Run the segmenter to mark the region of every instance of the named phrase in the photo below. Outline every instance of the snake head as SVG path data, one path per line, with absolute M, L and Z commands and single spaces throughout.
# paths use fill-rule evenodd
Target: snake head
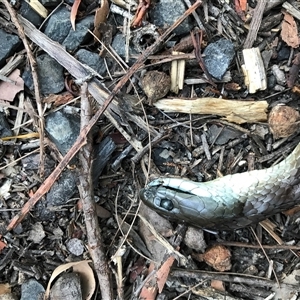
M 241 203 L 237 203 L 236 207 L 230 207 L 230 201 L 220 201 L 220 197 L 217 195 L 223 195 L 220 191 L 224 191 L 224 186 L 221 184 L 221 190 L 218 190 L 216 182 L 213 187 L 208 183 L 199 183 L 187 180 L 176 178 L 160 178 L 149 183 L 145 188 L 141 190 L 140 195 L 141 200 L 148 206 L 160 214 L 174 220 L 178 220 L 181 222 L 192 224 L 194 226 L 204 228 L 214 228 L 223 227 L 220 221 L 224 221 L 228 218 L 231 220 L 234 215 L 238 215 L 242 208 Z
M 175 215 L 180 213 L 180 211 L 178 207 L 176 207 L 176 203 L 171 195 L 168 195 L 166 188 L 158 186 L 148 186 L 140 191 L 140 197 L 144 203 L 148 206 L 165 215 Z
M 215 208 L 214 203 L 206 204 L 205 201 L 206 197 L 211 197 L 210 193 L 207 192 L 205 188 L 199 188 L 199 184 L 191 181 L 175 178 L 160 178 L 162 179 L 157 179 L 149 183 L 145 188 L 140 191 L 140 198 L 145 204 L 159 213 L 172 219 L 179 219 L 182 221 L 189 223 L 198 223 L 194 221 L 197 220 L 199 224 L 199 217 L 201 220 L 201 214 L 205 224 L 209 223 L 209 218 L 211 218 L 211 214 L 207 212 L 206 206 Z M 195 194 L 196 190 L 198 194 Z

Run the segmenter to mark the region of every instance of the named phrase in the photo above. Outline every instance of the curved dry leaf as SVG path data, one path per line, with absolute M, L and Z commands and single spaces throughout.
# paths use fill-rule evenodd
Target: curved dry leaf
M 56 278 L 58 276 L 63 272 L 67 270 L 72 267 L 74 272 L 78 273 L 81 279 L 82 285 L 82 291 L 83 299 L 90 300 L 94 292 L 96 284 L 92 268 L 89 266 L 89 262 L 93 262 L 90 260 L 86 261 L 86 260 L 83 261 L 73 262 L 61 265 L 54 270 L 49 280 L 46 291 L 45 292 L 44 298 L 45 300 L 49 298 L 50 288 L 52 283 Z
M 78 8 L 81 2 L 81 0 L 75 0 L 73 5 L 72 6 L 70 17 L 71 24 L 74 31 L 75 31 L 75 25 L 76 17 L 78 10 Z
M 82 290 L 83 299 L 91 299 L 92 296 L 95 290 L 96 285 L 93 271 L 88 262 L 90 261 L 81 261 L 81 263 L 79 264 L 75 264 L 73 267 L 73 271 L 79 274 L 81 278 Z

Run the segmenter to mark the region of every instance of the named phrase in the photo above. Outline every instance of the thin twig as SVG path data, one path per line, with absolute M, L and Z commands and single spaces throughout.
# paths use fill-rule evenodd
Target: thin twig
M 83 146 L 79 153 L 79 157 L 81 165 L 78 173 L 80 183 L 78 187 L 82 201 L 82 206 L 85 218 L 85 222 L 88 241 L 89 251 L 94 264 L 94 268 L 99 280 L 102 299 L 113 299 L 113 295 L 110 280 L 110 275 L 108 263 L 105 255 L 102 238 L 98 221 L 93 194 L 93 182 L 91 176 L 91 162 L 92 144 L 90 141 L 89 136 L 87 136 L 87 142 L 85 146 Z M 91 117 L 91 109 L 87 94 L 87 83 L 83 83 L 81 90 L 81 128 L 87 125 Z

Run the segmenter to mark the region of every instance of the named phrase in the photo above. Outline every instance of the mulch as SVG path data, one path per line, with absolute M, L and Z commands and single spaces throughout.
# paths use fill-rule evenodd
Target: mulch
M 55 269 L 68 263 L 88 260 L 93 272 L 89 273 L 89 281 L 95 281 L 96 288 L 82 298 L 107 299 L 159 299 L 158 292 L 166 299 L 286 299 L 298 293 L 299 245 L 299 208 L 295 207 L 252 226 L 236 230 L 214 232 L 198 230 L 203 241 L 199 244 L 198 232 L 190 234 L 198 239 L 192 242 L 187 240 L 189 230 L 185 225 L 155 216 L 140 202 L 139 191 L 152 179 L 166 175 L 187 178 L 194 181 L 209 181 L 221 176 L 270 167 L 285 158 L 299 142 L 298 124 L 299 120 L 299 4 L 280 1 L 211 1 L 190 3 L 181 18 L 192 17 L 195 26 L 184 36 L 171 35 L 182 19 L 165 28 L 159 28 L 157 36 L 149 38 L 148 20 L 155 1 L 141 0 L 132 15 L 131 31 L 144 28 L 142 53 L 132 55 L 136 62 L 129 67 L 114 56 L 115 61 L 108 75 L 100 78 L 57 43 L 53 43 L 39 30 L 23 17 L 16 18 L 18 7 L 13 7 L 4 0 L 0 7 L 0 24 L 9 23 L 22 40 L 27 36 L 27 45 L 14 55 L 23 57 L 17 68 L 23 71 L 27 63 L 33 65 L 38 51 L 45 51 L 64 67 L 67 85 L 65 92 L 48 99 L 39 93 L 37 72 L 33 70 L 34 91 L 25 89 L 10 102 L 0 103 L 10 129 L 19 128 L 18 133 L 2 139 L 0 153 L 0 294 L 10 294 L 20 299 L 22 285 L 30 279 L 35 279 L 46 288 Z M 44 130 L 43 120 L 49 112 L 62 109 L 65 105 L 74 107 L 81 111 L 81 131 L 74 145 L 63 158 Z M 38 207 L 65 168 L 75 174 L 78 189 L 64 205 L 53 207 L 53 218 L 41 219 Z M 204 48 L 222 38 L 233 43 L 235 54 L 222 80 L 217 80 L 210 75 L 203 56 Z M 108 136 L 113 142 L 116 150 L 110 155 L 106 156 L 102 173 L 93 186 L 90 174 L 93 149 Z M 112 22 L 112 34 L 122 29 L 125 35 L 130 33 L 111 21 L 120 16 L 109 10 L 108 2 L 103 0 L 101 8 L 107 10 L 111 17 L 102 19 L 98 24 Z M 101 45 L 91 37 L 89 44 L 81 45 L 98 53 Z M 71 241 L 79 241 L 83 246 L 83 252 L 78 255 L 69 246 Z M 252 75 L 249 70 L 257 68 L 264 71 L 266 76 L 254 83 L 259 75 Z M 25 167 L 24 160 L 34 154 L 35 168 Z M 111 49 L 102 46 L 101 55 L 111 58 Z M 87 14 L 80 5 L 76 17 L 84 18 Z M 244 49 L 257 49 L 251 55 Z M 254 65 L 254 60 L 263 53 L 262 58 Z M 248 74 L 242 72 L 248 64 Z M 192 106 L 191 101 L 196 100 L 200 102 Z M 82 101 L 76 101 L 75 96 L 80 96 Z M 177 88 L 169 90 L 174 82 Z M 231 100 L 229 105 L 221 99 Z M 82 1 L 86 8 L 90 3 Z M 20 120 L 19 111 L 24 112 Z

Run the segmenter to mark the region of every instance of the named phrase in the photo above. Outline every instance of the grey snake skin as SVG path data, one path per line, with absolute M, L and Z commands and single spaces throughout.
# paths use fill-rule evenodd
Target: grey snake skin
M 218 230 L 228 230 L 241 228 L 259 222 L 268 217 L 282 211 L 290 208 L 300 202 L 300 144 L 299 144 L 288 157 L 278 164 L 269 168 L 261 170 L 256 170 L 232 175 L 228 175 L 208 182 L 196 182 L 188 180 L 176 178 L 159 178 L 149 183 L 145 188 L 140 191 L 140 197 L 145 204 L 152 208 L 160 214 L 167 216 L 174 220 L 187 223 L 197 227 Z

